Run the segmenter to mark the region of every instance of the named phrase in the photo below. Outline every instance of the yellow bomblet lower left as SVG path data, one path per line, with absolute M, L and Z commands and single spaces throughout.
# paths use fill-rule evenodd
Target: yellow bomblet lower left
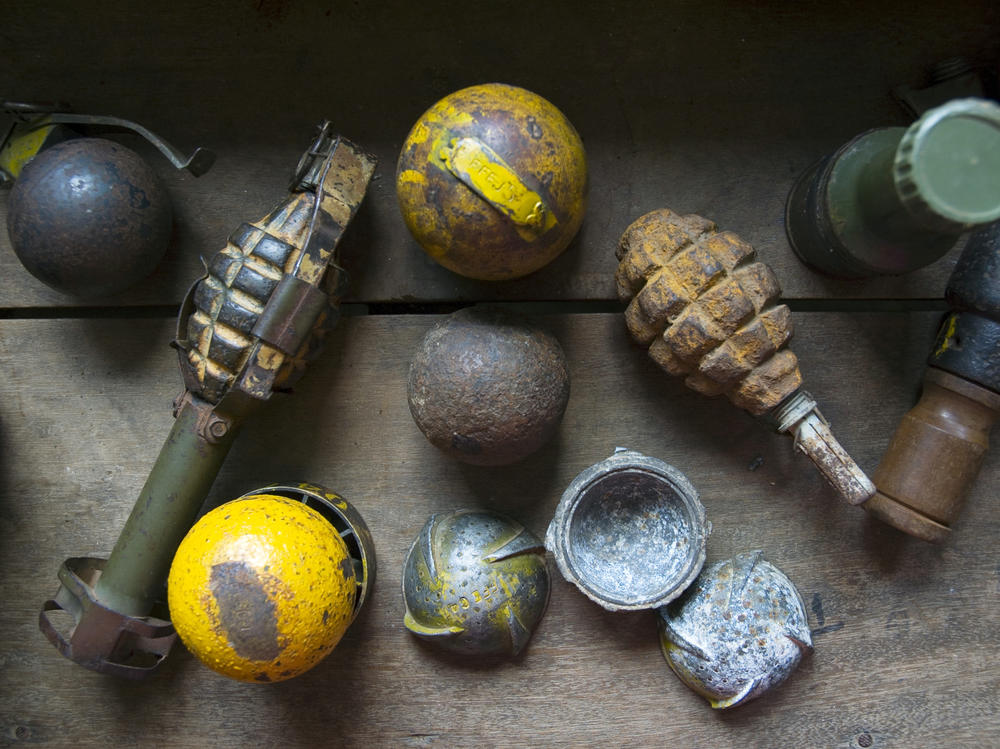
M 168 602 L 175 630 L 189 650 L 205 665 L 224 676 L 248 682 L 276 682 L 295 677 L 311 669 L 332 651 L 362 607 L 374 578 L 374 544 L 361 516 L 341 497 L 320 487 L 304 484 L 296 486 L 274 486 L 261 489 L 210 511 L 195 524 L 179 546 L 168 577 Z

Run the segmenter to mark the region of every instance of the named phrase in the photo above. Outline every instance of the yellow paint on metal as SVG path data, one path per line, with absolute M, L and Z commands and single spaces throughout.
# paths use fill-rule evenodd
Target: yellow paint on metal
M 412 169 L 407 169 L 400 173 L 397 179 L 398 183 L 411 183 L 422 186 L 426 184 L 427 180 L 423 173 Z
M 408 609 L 404 615 L 404 625 L 416 634 L 440 634 L 444 632 L 463 633 L 471 620 L 484 619 L 489 622 L 491 631 L 504 632 L 508 626 L 508 618 L 512 615 L 523 621 L 531 621 L 531 613 L 525 610 L 525 602 L 537 593 L 537 586 L 533 585 L 521 592 L 523 581 L 518 572 L 523 572 L 529 582 L 538 575 L 538 558 L 530 554 L 519 554 L 504 558 L 502 564 L 483 566 L 487 573 L 480 581 L 478 589 L 469 586 L 469 571 L 454 569 L 448 566 L 438 566 L 434 575 L 423 558 L 416 565 L 419 589 L 424 590 L 427 601 L 435 601 L 436 605 L 421 612 L 423 620 L 419 622 Z
M 18 178 L 25 165 L 35 157 L 41 149 L 45 141 L 55 127 L 54 125 L 46 125 L 12 137 L 0 152 L 0 168 L 14 177 Z
M 230 502 L 206 514 L 189 532 L 175 554 L 168 581 L 168 600 L 172 621 L 182 641 L 203 664 L 223 675 L 247 682 L 272 682 L 292 678 L 312 668 L 333 649 L 351 623 L 357 583 L 347 546 L 337 532 L 318 512 L 295 500 L 269 495 L 255 495 Z
M 720 708 L 729 706 L 720 702 L 717 697 L 706 690 L 701 679 L 685 667 L 686 660 L 682 658 L 670 657 L 670 653 L 681 652 L 683 649 L 661 631 L 660 636 L 661 647 L 667 660 L 668 665 L 681 681 L 693 691 L 709 701 L 713 708 Z
M 440 156 L 451 172 L 502 213 L 518 224 L 529 227 L 538 232 L 546 231 L 556 224 L 556 220 L 539 195 L 524 184 L 511 167 L 506 164 L 500 156 L 485 144 L 474 138 L 454 139 L 450 146 L 442 150 Z
M 404 221 L 423 249 L 440 264 L 461 275 L 487 280 L 503 280 L 527 275 L 551 261 L 564 250 L 580 228 L 586 208 L 587 176 L 586 159 L 581 139 L 565 116 L 546 99 L 522 88 L 494 83 L 464 88 L 435 103 L 415 124 L 404 143 L 397 166 L 397 194 Z
M 341 510 L 348 510 L 350 505 L 339 495 L 323 487 L 313 484 L 304 482 L 297 484 L 298 488 L 308 491 L 314 492 L 333 504 Z
M 954 340 L 957 327 L 958 315 L 950 314 L 945 323 L 946 327 L 940 337 L 940 344 L 933 354 L 931 358 L 939 357 L 945 354 L 952 345 Z

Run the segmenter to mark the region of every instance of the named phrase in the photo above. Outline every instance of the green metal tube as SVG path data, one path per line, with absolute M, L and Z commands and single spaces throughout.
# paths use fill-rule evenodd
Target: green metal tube
M 884 128 L 884 135 L 880 133 L 881 149 L 867 154 L 868 162 L 862 166 L 858 177 L 856 198 L 858 207 L 863 215 L 862 219 L 868 231 L 891 240 L 902 242 L 919 242 L 921 234 L 926 234 L 927 230 L 915 221 L 902 202 L 894 182 L 893 165 L 897 148 L 905 130 L 900 128 Z
M 101 576 L 95 585 L 95 595 L 102 605 L 121 614 L 138 617 L 148 615 L 156 599 L 160 596 L 176 549 L 192 525 L 229 451 L 238 430 L 235 424 L 211 442 L 199 433 L 198 423 L 199 411 L 196 399 L 186 399 Z

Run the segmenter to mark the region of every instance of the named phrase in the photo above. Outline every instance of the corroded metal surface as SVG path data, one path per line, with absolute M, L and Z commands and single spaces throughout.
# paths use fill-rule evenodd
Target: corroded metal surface
M 95 653 L 89 633 L 104 626 L 111 611 L 119 628 L 128 629 L 147 616 L 161 594 L 176 549 L 192 525 L 243 421 L 275 391 L 287 387 L 301 375 L 306 361 L 317 351 L 323 332 L 335 319 L 333 302 L 338 301 L 345 279 L 335 257 L 340 237 L 360 205 L 375 168 L 375 159 L 357 146 L 333 133 L 327 121 L 299 163 L 289 196 L 261 221 L 243 225 L 211 264 L 207 276 L 195 284 L 181 308 L 176 346 L 186 391 L 175 402 L 176 421 L 107 562 L 92 591 L 99 608 L 80 605 L 77 589 L 65 585 L 39 616 L 43 630 L 51 624 L 51 612 L 59 608 L 75 617 L 77 625 L 53 639 L 65 655 L 94 670 L 115 671 L 111 650 Z M 357 603 L 357 591 L 352 587 L 351 604 Z
M 347 278 L 332 256 L 340 237 L 357 208 L 374 170 L 374 159 L 353 144 L 330 132 L 327 126 L 310 149 L 311 158 L 289 197 L 259 221 L 245 223 L 230 236 L 227 245 L 209 262 L 207 275 L 195 284 L 182 309 L 177 332 L 181 366 L 187 388 L 213 404 L 232 389 L 254 398 L 267 399 L 273 390 L 289 387 L 303 372 L 306 362 L 318 352 L 324 332 L 337 321 L 336 307 Z M 323 188 L 317 201 L 317 182 Z
M 496 513 L 460 510 L 431 516 L 416 538 L 407 556 L 403 569 L 404 625 L 414 634 L 450 651 L 478 655 L 516 655 L 523 650 L 543 615 L 548 603 L 550 585 L 543 544 L 537 537 L 514 520 Z
M 696 215 L 681 216 L 664 209 L 647 214 L 632 224 L 622 235 L 616 255 L 620 262 L 616 276 L 619 298 L 629 302 L 625 320 L 635 341 L 649 348 L 650 356 L 670 374 L 683 377 L 690 388 L 707 395 L 725 394 L 733 403 L 755 415 L 766 413 L 798 388 L 802 381 L 795 355 L 785 347 L 793 332 L 789 307 L 776 303 L 782 290 L 770 267 L 756 260 L 756 250 L 731 232 L 718 232 L 714 223 Z
M 401 213 L 411 233 L 430 256 L 444 267 L 465 276 L 486 280 L 501 280 L 521 277 L 541 268 L 561 253 L 577 233 L 586 210 L 587 168 L 582 140 L 566 117 L 546 99 L 522 88 L 494 83 L 468 87 L 443 98 L 423 114 L 405 140 L 397 165 L 396 184 Z
M 615 279 L 620 300 L 629 302 L 624 316 L 632 338 L 648 349 L 649 354 L 668 374 L 684 377 L 689 388 L 709 396 L 725 394 L 732 403 L 756 416 L 776 415 L 777 429 L 794 435 L 796 448 L 807 455 L 837 491 L 851 504 L 863 502 L 874 494 L 874 486 L 835 438 L 810 395 L 800 390 L 802 380 L 796 356 L 786 346 L 792 334 L 790 309 L 777 302 L 782 291 L 772 269 L 757 260 L 754 248 L 731 232 L 718 232 L 714 223 L 696 215 L 680 216 L 665 208 L 640 217 L 622 234 L 616 254 L 620 260 Z
M 748 702 L 785 680 L 798 665 L 803 655 L 812 651 L 811 636 L 804 605 L 796 588 L 782 572 L 764 559 L 761 551 L 751 551 L 707 567 L 683 597 L 658 611 L 662 650 L 669 665 L 687 686 L 703 696 L 716 708 L 729 708 Z
M 148 616 L 137 618 L 125 616 L 101 604 L 94 590 L 94 585 L 104 569 L 107 560 L 90 557 L 76 557 L 65 560 L 58 573 L 60 588 L 55 597 L 44 602 L 38 621 L 40 629 L 50 642 L 62 655 L 90 669 L 126 678 L 142 679 L 168 655 L 177 636 L 164 605 L 155 605 Z M 66 631 L 67 613 L 76 623 L 72 630 Z
M 158 177 L 138 155 L 123 146 L 104 139 L 79 138 L 47 148 L 26 165 L 11 190 L 7 222 L 12 247 L 25 268 L 40 281 L 63 293 L 83 297 L 108 296 L 121 291 L 150 274 L 166 252 L 172 228 L 172 211 L 169 195 Z
M 444 453 L 459 460 L 478 465 L 501 465 L 515 462 L 535 452 L 555 434 L 569 399 L 570 385 L 568 364 L 556 338 L 525 317 L 487 306 L 460 309 L 430 330 L 422 341 L 410 365 L 407 391 L 411 415 L 428 440 Z
M 546 535 L 546 546 L 553 554 L 564 577 L 596 603 L 609 610 L 633 610 L 660 607 L 677 597 L 697 576 L 705 560 L 705 543 L 711 529 L 696 490 L 682 473 L 662 461 L 628 450 L 619 449 L 615 454 L 581 472 L 564 491 Z
M 800 389 L 774 409 L 769 417 L 779 432 L 788 433 L 793 437 L 795 449 L 806 455 L 826 479 L 849 504 L 859 504 L 870 498 L 876 492 L 873 483 L 836 439 L 828 423 L 818 408 L 818 404 L 808 392 Z

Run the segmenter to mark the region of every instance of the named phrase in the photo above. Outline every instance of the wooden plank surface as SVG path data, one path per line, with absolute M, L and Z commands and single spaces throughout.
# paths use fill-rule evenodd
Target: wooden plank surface
M 901 278 L 851 282 L 825 280 L 802 267 L 788 246 L 783 224 L 784 199 L 799 172 L 865 129 L 908 121 L 889 93 L 894 86 L 922 83 L 929 65 L 962 54 L 995 74 L 1000 11 L 993 0 L 799 4 L 709 2 L 541 3 L 522 10 L 490 4 L 414 3 L 308 3 L 274 0 L 79 3 L 53 0 L 11 8 L 0 34 L 0 95 L 21 100 L 66 100 L 79 112 L 110 114 L 139 121 L 187 152 L 198 144 L 218 151 L 216 168 L 199 180 L 176 172 L 135 138 L 120 136 L 164 176 L 174 199 L 176 218 L 172 247 L 153 277 L 115 298 L 86 301 L 87 305 L 177 304 L 201 268 L 199 257 L 212 255 L 241 222 L 257 218 L 283 197 L 288 176 L 321 119 L 375 152 L 381 161 L 367 204 L 345 243 L 345 261 L 353 271 L 352 301 L 382 301 L 612 299 L 615 243 L 628 224 L 645 212 L 662 207 L 703 214 L 747 238 L 776 270 L 789 298 L 940 298 L 954 252 L 934 266 Z M 590 158 L 590 206 L 579 238 L 556 262 L 524 280 L 489 284 L 458 277 L 428 260 L 408 234 L 395 204 L 394 161 L 409 129 L 427 107 L 455 89 L 488 81 L 509 82 L 539 92 L 562 109 L 580 132 Z M 0 231 L 0 308 L 65 307 L 77 304 L 29 277 Z M 6 200 L 0 200 L 0 221 L 5 221 Z
M 371 603 L 328 660 L 297 680 L 266 686 L 234 683 L 203 668 L 179 644 L 160 673 L 138 685 L 92 673 L 60 657 L 36 628 L 39 605 L 57 589 L 55 574 L 64 557 L 110 550 L 170 425 L 170 402 L 181 386 L 170 348 L 173 320 L 68 319 L 0 321 L 0 592 L 0 745 L 85 746 L 538 746 L 611 745 L 745 747 L 832 747 L 997 746 L 1000 739 L 998 656 L 1000 622 L 996 501 L 1000 461 L 990 455 L 951 541 L 938 548 L 907 538 L 839 501 L 789 442 L 723 401 L 705 399 L 665 376 L 628 341 L 620 314 L 541 316 L 564 345 L 573 378 L 570 403 L 556 440 L 514 468 L 483 469 L 459 464 L 440 455 L 421 435 L 407 412 L 405 382 L 409 358 L 437 316 L 346 317 L 294 396 L 276 398 L 242 432 L 209 498 L 213 505 L 269 482 L 311 480 L 341 491 L 361 511 L 375 536 L 379 574 Z M 546 618 L 521 658 L 489 664 L 443 655 L 411 637 L 402 626 L 401 568 L 408 546 L 430 512 L 479 506 L 509 513 L 542 535 L 563 490 L 578 472 L 608 455 L 619 444 L 662 458 L 684 472 L 697 487 L 714 528 L 708 544 L 709 562 L 758 547 L 796 583 L 809 609 L 816 651 L 777 691 L 732 712 L 716 713 L 674 678 L 659 653 L 653 613 L 606 613 L 562 579 L 550 558 L 553 592 Z M 874 468 L 901 414 L 913 403 L 938 316 L 932 313 L 801 313 L 794 342 L 809 386 L 844 444 L 867 470 Z

